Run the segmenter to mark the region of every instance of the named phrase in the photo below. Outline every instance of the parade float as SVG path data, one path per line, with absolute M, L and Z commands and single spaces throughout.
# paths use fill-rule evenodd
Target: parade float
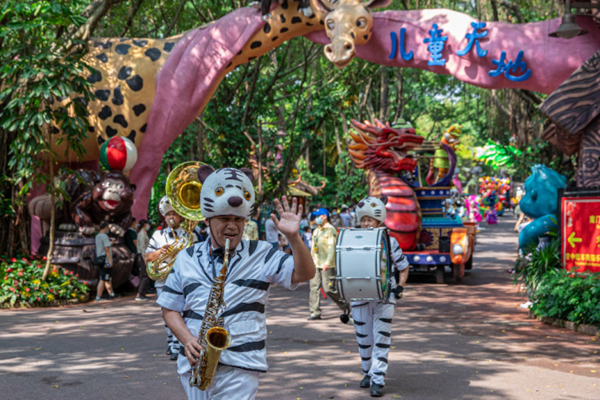
M 357 133 L 351 133 L 353 143 L 348 144 L 350 156 L 356 167 L 367 172 L 370 196 L 387 198 L 385 224 L 391 235 L 396 238 L 410 264 L 411 273 L 433 275 L 438 283 L 444 283 L 446 266 L 450 268 L 455 281 L 462 281 L 466 269 L 471 269 L 473 264 L 472 256 L 476 241 L 476 222 L 464 222 L 458 209 L 463 207 L 462 198 L 456 189 L 452 187 L 457 158 L 453 147 L 457 142 L 456 135 L 445 135 L 441 142 L 425 142 L 423 137 L 418 135 L 410 124 L 403 122 L 393 127 L 378 121 L 364 124 L 353 120 L 352 124 Z

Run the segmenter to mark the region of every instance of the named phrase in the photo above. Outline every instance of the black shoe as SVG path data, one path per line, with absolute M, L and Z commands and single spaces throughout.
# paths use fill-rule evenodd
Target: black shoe
M 170 356 L 170 360 L 172 361 L 176 361 L 178 358 L 178 353 L 172 353 Z
M 401 299 L 403 296 L 403 290 L 404 288 L 402 286 L 398 285 L 394 291 L 396 300 L 397 299 Z
M 382 397 L 383 395 L 383 386 L 376 384 L 372 384 L 370 389 L 370 393 L 371 397 Z
M 360 388 L 369 388 L 370 386 L 370 376 L 366 374 L 360 383 Z
M 121 295 L 119 294 L 113 294 L 115 293 L 109 295 L 109 299 L 112 300 L 116 299 L 121 298 Z
M 321 320 L 321 315 L 312 315 L 306 319 L 309 321 L 316 320 Z
M 348 314 L 345 313 L 340 315 L 340 321 L 345 324 L 346 324 L 350 321 L 348 320 L 350 319 Z
M 172 353 L 171 349 L 172 348 L 168 347 L 165 353 L 167 355 L 171 355 Z

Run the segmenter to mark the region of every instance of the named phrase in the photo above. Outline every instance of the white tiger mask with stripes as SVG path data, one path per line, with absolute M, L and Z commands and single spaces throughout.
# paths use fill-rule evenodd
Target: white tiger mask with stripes
M 198 171 L 198 178 L 202 184 L 200 203 L 202 214 L 205 218 L 210 218 L 216 216 L 222 216 L 231 215 L 249 219 L 254 211 L 255 205 L 255 191 L 252 183 L 253 179 L 252 171 L 246 168 L 239 169 L 229 168 L 225 168 L 214 170 L 210 165 L 202 165 Z
M 388 199 L 384 198 L 383 200 L 376 197 L 369 196 L 361 200 L 358 204 L 356 210 L 358 218 L 360 222 L 363 216 L 368 216 L 380 222 L 384 222 L 387 214 L 386 209 L 385 201 Z

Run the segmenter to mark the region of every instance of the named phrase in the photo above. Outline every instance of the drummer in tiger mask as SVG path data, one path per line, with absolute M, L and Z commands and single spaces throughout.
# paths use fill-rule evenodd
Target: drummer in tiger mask
M 391 260 L 393 264 L 392 270 L 400 271 L 398 286 L 395 278 L 391 278 L 391 288 L 393 294 L 387 303 L 373 301 L 367 302 L 362 301 L 351 303 L 354 322 L 364 376 L 360 384 L 361 388 L 370 388 L 371 397 L 383 397 L 384 378 L 388 367 L 388 354 L 391 343 L 391 332 L 395 301 L 402 297 L 402 291 L 408 277 L 408 262 L 402 252 L 396 239 L 390 236 Z M 386 216 L 386 210 L 384 201 L 374 197 L 367 197 L 360 201 L 356 209 L 358 219 L 363 229 L 383 227 Z

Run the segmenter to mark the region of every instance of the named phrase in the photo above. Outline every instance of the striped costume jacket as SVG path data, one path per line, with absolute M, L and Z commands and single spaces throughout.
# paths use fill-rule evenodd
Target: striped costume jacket
M 267 332 L 265 309 L 268 299 L 270 285 L 274 283 L 280 284 L 289 289 L 294 289 L 298 286 L 291 283 L 294 266 L 293 259 L 290 255 L 274 249 L 268 242 L 242 240 L 235 250 L 235 254 L 230 256 L 230 262 L 224 289 L 225 310 L 220 314 L 224 319 L 224 326 L 232 336 L 231 346 L 221 353 L 220 360 L 221 364 L 254 371 L 267 372 L 266 345 Z M 161 306 L 170 310 L 181 312 L 187 327 L 194 336 L 198 335 L 201 325 L 213 279 L 218 275 L 222 267 L 222 258 L 210 253 L 210 239 L 179 253 L 171 273 L 157 302 Z M 190 367 L 182 345 L 178 362 L 178 374 L 189 373 Z

